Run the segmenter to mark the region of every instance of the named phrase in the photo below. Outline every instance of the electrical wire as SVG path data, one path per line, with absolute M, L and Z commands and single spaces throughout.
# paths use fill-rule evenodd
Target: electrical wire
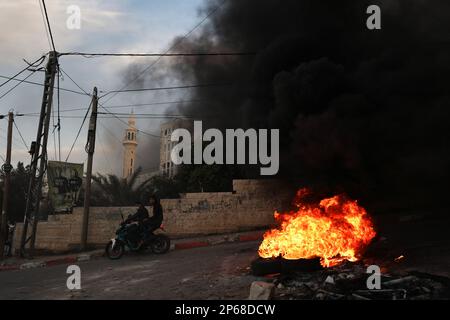
M 20 81 L 14 86 L 11 88 L 6 92 L 2 95 L 0 96 L 0 100 L 1 99 L 7 95 L 21 84 L 33 75 L 37 71 L 33 70 L 29 75 Z
M 29 68 L 32 67 L 36 67 L 40 65 L 44 61 L 45 57 L 45 55 L 41 57 L 34 62 L 30 64 L 26 63 L 29 65 L 17 73 L 13 76 L 9 77 L 5 76 L 0 76 L 2 78 L 7 79 L 7 81 L 3 82 L 0 86 L 1 87 L 8 83 L 9 82 L 16 79 L 15 78 L 24 72 Z M 39 62 L 41 62 L 36 66 L 34 65 Z M 17 80 L 17 81 L 21 81 L 19 80 Z
M 41 15 L 44 27 L 45 35 L 46 35 L 50 50 L 50 51 L 52 50 L 52 46 L 50 38 L 48 31 L 48 27 L 46 21 L 44 11 L 43 9 L 41 0 L 37 0 L 37 1 L 39 4 Z
M 18 132 L 23 144 L 28 152 L 29 148 L 19 128 L 17 125 L 15 120 L 14 119 L 13 123 L 15 127 Z
M 111 115 L 122 123 L 128 126 L 128 123 L 124 121 L 112 113 L 106 108 L 103 105 L 103 104 L 98 101 L 98 105 Z M 85 92 L 85 94 L 90 96 L 82 87 L 77 84 L 75 80 L 70 77 L 62 68 L 61 70 L 78 88 L 84 92 Z M 155 135 L 139 129 L 137 129 L 137 131 L 149 136 L 160 139 L 160 136 Z
M 153 106 L 160 105 L 180 104 L 189 103 L 197 103 L 206 102 L 209 100 L 203 100 L 200 99 L 196 100 L 187 100 L 175 101 L 171 101 L 163 102 L 165 101 L 151 103 L 133 104 L 123 105 L 109 106 L 108 109 L 118 109 L 122 108 L 139 107 Z M 79 111 L 84 111 L 87 109 L 84 107 L 79 107 L 75 108 L 62 108 L 59 113 L 63 113 Z M 28 113 L 24 115 L 36 115 L 40 113 L 38 113 Z
M 111 115 L 118 120 L 124 124 L 128 127 L 128 123 L 123 120 L 119 117 L 113 113 L 111 112 L 103 106 L 101 104 L 101 106 L 107 113 Z M 139 129 L 137 129 L 137 133 L 138 132 L 142 133 L 150 137 L 157 138 L 159 139 L 161 137 L 158 135 L 152 134 L 143 130 Z
M 9 77 L 1 75 L 0 74 L 0 78 L 7 79 L 11 80 L 25 83 L 30 84 L 41 86 L 45 86 L 44 84 L 36 82 L 20 80 L 21 79 L 15 79 L 15 77 Z M 74 90 L 57 87 L 62 91 L 64 91 L 81 95 L 85 95 L 87 94 L 83 92 L 79 92 Z
M 224 0 L 217 6 L 208 13 L 205 17 L 183 36 L 180 38 L 165 51 L 164 54 L 168 54 L 172 50 L 175 48 L 183 41 L 187 38 L 197 29 L 210 17 L 216 13 L 224 4 L 228 0 Z M 145 73 L 149 70 L 161 60 L 163 56 L 159 56 L 155 61 L 145 68 L 135 77 L 130 81 L 119 89 L 118 92 L 127 88 L 133 83 L 139 79 Z M 118 94 L 115 93 L 109 97 L 105 102 L 106 103 L 108 102 Z
M 199 116 L 185 115 L 177 114 L 173 115 L 167 114 L 138 114 L 140 119 L 169 119 L 173 118 L 186 119 L 191 119 L 200 118 Z M 110 119 L 129 119 L 129 114 L 123 114 L 122 116 L 114 113 L 98 112 L 98 114 L 104 115 L 97 118 Z M 82 119 L 85 117 L 80 115 L 74 115 L 72 116 L 61 116 L 61 118 L 68 119 Z M 39 115 L 35 114 L 23 114 L 24 117 L 39 117 Z M 128 126 L 128 124 L 124 121 L 122 122 Z M 139 132 L 143 130 L 138 129 Z M 202 115 L 201 117 L 206 117 Z
M 48 30 L 50 36 L 52 47 L 54 52 L 56 52 L 56 50 L 55 45 L 51 28 L 48 15 L 46 6 L 45 1 L 46 0 L 42 0 L 42 2 L 44 10 L 46 21 L 47 22 Z
M 59 53 L 58 56 L 81 56 L 85 58 L 106 57 L 186 57 L 219 56 L 251 56 L 256 55 L 256 52 L 233 52 L 225 53 L 227 52 L 197 53 L 95 53 L 73 52 L 68 52 L 66 53 Z
M 120 93 L 136 92 L 151 91 L 169 90 L 178 89 L 202 88 L 209 87 L 228 86 L 233 85 L 230 83 L 219 83 L 215 84 L 202 84 L 186 85 L 182 86 L 160 87 L 149 88 L 131 89 L 119 90 L 109 91 L 107 92 L 103 95 L 98 98 L 100 99 L 110 94 L 115 93 L 115 94 Z
M 90 97 L 93 95 L 90 94 L 79 85 L 78 84 L 72 77 L 70 77 L 60 66 L 59 70 L 60 69 L 62 73 L 70 79 L 81 91 L 85 93 L 84 94 Z
M 60 162 L 61 160 L 61 127 L 60 108 L 60 88 L 59 90 L 60 84 L 60 75 L 61 77 L 60 71 L 60 67 L 58 62 L 58 70 L 57 87 L 58 85 L 57 92 L 57 110 L 58 114 L 57 115 L 58 117 L 57 121 L 58 141 L 58 158 Z
M 74 141 L 67 156 L 65 160 L 65 162 L 67 162 L 71 154 L 77 140 L 80 134 L 86 120 L 90 109 L 92 105 L 92 100 L 88 108 L 84 117 L 81 125 L 78 131 Z

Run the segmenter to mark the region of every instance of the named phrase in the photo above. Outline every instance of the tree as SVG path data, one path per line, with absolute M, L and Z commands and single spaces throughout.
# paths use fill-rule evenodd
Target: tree
M 135 205 L 137 201 L 147 200 L 150 194 L 148 183 L 150 179 L 146 179 L 145 181 L 138 183 L 138 177 L 143 169 L 139 168 L 127 179 L 124 179 L 112 174 L 106 176 L 101 174 L 94 175 L 93 180 L 94 182 L 92 192 L 91 204 L 95 206 L 124 206 Z
M 23 222 L 24 215 L 26 202 L 26 196 L 28 187 L 29 177 L 29 166 L 24 166 L 22 162 L 18 162 L 17 167 L 11 171 L 10 182 L 10 196 L 8 206 L 8 219 L 12 222 Z M 3 200 L 3 195 L 4 171 L 0 169 L 0 176 L 1 180 L 0 184 L 1 188 L 1 193 L 0 206 Z
M 203 164 L 201 165 L 183 165 L 180 169 L 178 173 L 174 178 L 179 189 L 183 192 L 221 192 L 232 191 L 232 180 L 241 176 L 238 166 L 222 165 L 209 165 Z
M 148 186 L 151 193 L 156 195 L 160 198 L 178 198 L 180 193 L 184 191 L 181 183 L 175 179 L 171 178 L 161 175 L 151 177 Z

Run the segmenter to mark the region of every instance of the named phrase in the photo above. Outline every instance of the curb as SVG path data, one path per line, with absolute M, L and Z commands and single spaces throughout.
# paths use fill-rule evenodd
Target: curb
M 87 253 L 41 261 L 36 261 L 19 264 L 0 265 L 0 272 L 5 271 L 12 271 L 48 267 L 59 265 L 70 264 L 78 262 L 90 261 L 94 258 L 101 257 L 105 254 L 102 249 L 97 252 Z M 249 234 L 231 235 L 216 236 L 206 240 L 201 240 L 182 242 L 176 242 L 171 244 L 170 251 L 196 248 L 219 245 L 224 243 L 247 242 L 261 240 L 264 232 L 259 231 Z
M 171 245 L 171 250 L 179 250 L 196 248 L 217 245 L 227 243 L 242 242 L 246 242 L 262 240 L 264 231 L 260 231 L 249 234 L 244 234 L 231 236 L 227 235 L 222 237 L 218 239 L 209 239 L 205 241 L 195 241 L 176 243 Z
M 36 268 L 49 267 L 58 265 L 69 264 L 79 262 L 92 260 L 93 258 L 103 256 L 103 251 L 99 252 L 95 252 L 87 254 L 82 254 L 71 256 L 42 261 L 36 261 L 19 264 L 0 265 L 0 271 L 10 271 L 32 269 Z

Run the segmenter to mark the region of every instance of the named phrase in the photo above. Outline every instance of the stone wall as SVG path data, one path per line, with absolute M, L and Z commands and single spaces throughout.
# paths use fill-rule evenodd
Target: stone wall
M 164 210 L 164 219 L 163 224 L 166 231 L 171 237 L 176 238 L 251 230 L 268 227 L 274 222 L 273 217 L 274 210 L 284 207 L 291 201 L 291 191 L 276 180 L 233 180 L 233 192 L 207 193 L 194 193 L 182 194 L 179 199 L 166 199 L 160 200 Z M 49 216 L 48 221 L 39 222 L 36 241 L 36 248 L 58 252 L 67 251 L 78 246 L 81 235 L 81 225 L 83 208 L 74 208 L 73 213 Z M 136 211 L 136 207 L 91 207 L 88 236 L 88 243 L 95 246 L 103 246 L 115 235 L 115 231 L 121 221 L 121 212 L 125 218 Z M 17 226 L 15 239 L 19 239 L 22 225 Z M 18 241 L 14 241 L 17 249 Z M 150 213 L 152 208 L 148 208 Z

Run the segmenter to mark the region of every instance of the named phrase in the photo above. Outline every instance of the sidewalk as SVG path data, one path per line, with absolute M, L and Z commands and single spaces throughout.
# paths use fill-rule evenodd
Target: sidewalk
M 0 271 L 22 270 L 26 269 L 48 267 L 64 264 L 72 264 L 78 262 L 87 261 L 104 256 L 104 249 L 99 249 L 81 253 L 74 253 L 62 255 L 56 255 L 38 256 L 33 259 L 27 259 L 16 257 L 10 257 L 0 262 Z M 214 235 L 201 237 L 171 240 L 171 250 L 180 250 L 200 247 L 211 246 L 227 243 L 254 241 L 262 240 L 262 238 L 264 231 L 252 231 L 250 232 L 245 232 L 228 234 Z

